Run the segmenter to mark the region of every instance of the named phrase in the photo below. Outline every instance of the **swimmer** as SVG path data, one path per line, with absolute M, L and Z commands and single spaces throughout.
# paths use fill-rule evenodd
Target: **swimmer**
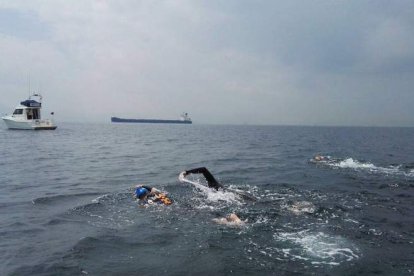
M 330 164 L 340 161 L 342 161 L 338 159 L 330 157 L 332 156 L 326 155 L 325 156 L 323 155 L 318 154 L 314 156 L 310 161 L 315 163 Z
M 226 217 L 218 218 L 212 220 L 218 224 L 230 226 L 244 226 L 247 221 L 248 220 L 242 221 L 234 212 Z
M 314 160 L 319 162 L 322 161 L 326 161 L 327 159 L 327 157 L 320 155 L 316 155 L 314 158 Z
M 157 189 L 153 187 L 141 185 L 137 185 L 135 189 L 134 196 L 135 198 L 139 200 L 140 204 L 151 204 L 157 202 L 162 203 L 166 205 L 168 205 L 172 204 L 172 201 L 163 193 Z

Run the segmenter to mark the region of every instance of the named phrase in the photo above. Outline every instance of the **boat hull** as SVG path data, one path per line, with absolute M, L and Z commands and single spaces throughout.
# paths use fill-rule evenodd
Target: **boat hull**
M 16 120 L 11 119 L 11 118 L 4 117 L 2 118 L 6 125 L 9 129 L 20 130 L 53 130 L 57 128 L 57 126 L 53 124 L 53 122 L 49 120 L 30 120 L 26 121 Z
M 111 117 L 111 122 L 116 123 L 147 123 L 166 124 L 192 124 L 192 121 L 190 120 L 169 120 L 149 119 L 127 119 L 115 117 Z

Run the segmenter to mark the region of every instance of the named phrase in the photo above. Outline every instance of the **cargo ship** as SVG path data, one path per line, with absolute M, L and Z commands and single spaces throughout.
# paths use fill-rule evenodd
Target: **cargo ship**
M 192 120 L 191 119 L 188 115 L 188 113 L 183 113 L 180 118 L 181 119 L 175 120 L 155 119 L 130 119 L 115 117 L 111 117 L 111 122 L 114 123 L 152 123 L 171 124 L 192 124 Z

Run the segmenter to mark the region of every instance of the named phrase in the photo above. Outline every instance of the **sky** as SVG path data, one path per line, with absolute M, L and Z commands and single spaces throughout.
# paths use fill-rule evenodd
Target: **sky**
M 0 115 L 12 112 L 17 103 L 27 98 L 30 92 L 41 92 L 45 112 L 55 111 L 55 121 L 76 122 L 109 122 L 111 117 L 177 119 L 182 112 L 187 112 L 196 124 L 312 125 L 365 126 L 414 126 L 414 1 L 410 0 L 324 0 L 247 1 L 243 0 L 168 1 L 132 0 L 115 1 L 60 0 L 40 1 L 0 0 Z

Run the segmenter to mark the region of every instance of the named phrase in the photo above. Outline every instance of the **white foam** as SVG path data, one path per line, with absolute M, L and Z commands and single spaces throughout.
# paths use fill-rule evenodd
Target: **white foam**
M 298 201 L 291 204 L 285 204 L 281 205 L 282 207 L 288 210 L 297 215 L 303 214 L 308 213 L 306 214 L 311 214 L 315 212 L 316 208 L 314 204 L 310 202 L 306 201 Z
M 256 220 L 253 224 L 266 224 L 270 221 L 268 217 L 265 217 L 261 215 L 259 216 L 258 216 Z
M 212 202 L 225 201 L 231 203 L 240 203 L 239 200 L 238 195 L 237 197 L 234 193 L 230 192 L 217 191 L 210 189 L 211 190 L 207 192 L 207 200 Z
M 406 171 L 403 170 L 401 165 L 385 167 L 377 166 L 372 163 L 368 162 L 361 162 L 355 159 L 351 158 L 348 158 L 340 161 L 330 162 L 325 162 L 328 166 L 346 169 L 362 170 L 366 170 L 371 172 L 374 173 L 380 173 L 392 175 L 402 175 L 408 177 L 414 177 L 414 170 Z
M 347 218 L 348 219 L 344 219 L 344 221 L 350 222 L 355 224 L 359 224 L 360 223 L 356 220 Z
M 382 231 L 372 228 L 373 229 L 369 229 L 369 233 L 374 234 L 372 235 L 378 236 L 382 235 Z
M 106 198 L 111 195 L 109 194 L 106 194 L 102 195 L 92 200 L 92 203 L 100 203 L 101 200 Z
M 331 236 L 321 232 L 313 233 L 307 230 L 291 233 L 280 233 L 274 234 L 274 238 L 279 241 L 288 241 L 300 246 L 306 256 L 298 255 L 302 258 L 306 258 L 311 257 L 313 264 L 339 265 L 342 261 L 351 261 L 359 258 L 357 251 L 353 245 L 343 238 L 339 236 Z M 283 253 L 293 258 L 298 258 L 297 250 L 282 250 Z M 295 251 L 295 254 L 291 253 Z
M 342 168 L 363 169 L 377 169 L 377 167 L 371 163 L 362 163 L 358 161 L 351 158 L 349 158 L 344 160 L 343 160 L 338 163 L 336 163 L 336 166 Z M 335 164 L 334 162 L 333 164 Z
M 214 207 L 203 203 L 199 203 L 201 204 L 197 204 L 195 207 L 195 208 L 200 210 L 207 209 L 211 210 L 218 209 Z
M 184 177 L 183 173 L 182 172 L 179 176 L 179 181 L 183 183 L 187 183 L 191 184 L 199 191 L 207 197 L 207 201 L 213 202 L 224 201 L 224 202 L 242 204 L 238 195 L 230 191 L 224 191 L 220 190 L 218 191 L 201 184 L 199 179 L 194 180 L 190 180 Z

